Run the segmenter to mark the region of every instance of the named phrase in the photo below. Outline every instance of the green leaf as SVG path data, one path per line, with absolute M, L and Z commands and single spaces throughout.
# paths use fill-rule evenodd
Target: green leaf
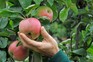
M 15 4 L 13 4 L 10 2 L 6 1 L 6 8 L 9 8 L 14 5 Z
M 74 50 L 73 53 L 83 56 L 86 56 L 87 54 L 86 50 L 83 48 L 79 48 L 81 49 Z
M 6 52 L 4 51 L 0 51 L 0 62 L 6 62 Z
M 12 7 L 10 8 L 11 10 L 16 12 L 16 11 L 21 13 L 22 12 L 22 8 L 20 7 Z
M 23 9 L 24 8 L 25 9 L 27 7 L 31 4 L 32 0 L 19 0 L 20 3 Z
M 84 57 L 80 57 L 80 58 L 79 62 L 87 62 L 86 58 Z
M 6 0 L 0 0 L 0 9 L 5 8 L 6 4 L 6 2 L 5 4 Z
M 69 9 L 69 8 L 64 8 L 60 11 L 59 18 L 63 23 L 67 18 Z
M 64 5 L 64 1 L 66 0 L 56 0 L 56 1 L 60 6 Z
M 9 23 L 12 29 L 14 29 L 14 23 L 11 19 L 9 22 Z
M 92 24 L 88 24 L 86 28 L 86 30 L 92 33 L 93 33 L 93 22 L 90 23 Z
M 70 6 L 70 7 L 73 11 L 75 14 L 76 16 L 78 14 L 78 10 L 75 4 L 72 3 Z
M 40 20 L 40 23 L 44 26 L 45 26 L 49 25 L 50 21 L 47 19 L 42 17 L 38 19 Z
M 72 3 L 72 1 L 70 0 L 64 0 L 65 3 L 68 8 Z
M 51 7 L 53 5 L 54 1 L 55 0 L 47 0 L 47 1 L 50 5 Z
M 87 49 L 87 52 L 91 54 L 93 57 L 93 43 L 90 47 L 90 48 Z
M 67 39 L 65 40 L 58 44 L 67 44 L 71 42 L 71 39 Z
M 69 7 L 69 5 L 73 2 L 70 0 L 66 0 L 66 1 Z
M 42 62 L 42 55 L 40 53 L 34 52 L 33 51 L 32 62 Z
M 9 30 L 7 27 L 6 29 L 0 30 L 0 36 L 7 37 L 12 36 L 10 35 L 15 35 L 16 34 L 13 30 Z
M 53 4 L 51 7 L 49 3 L 47 3 L 47 7 L 48 6 L 52 9 L 53 13 L 53 20 L 56 20 L 58 16 L 58 9 L 56 4 Z
M 4 9 L 0 11 L 0 17 L 11 17 L 20 18 L 21 17 L 19 12 L 6 9 Z
M 32 5 L 31 5 L 26 8 L 25 9 L 26 13 L 27 11 L 26 16 L 32 15 L 31 16 L 37 15 L 36 14 L 36 9 L 39 5 L 34 4 Z
M 93 60 L 93 43 L 90 47 L 90 48 L 87 49 L 87 54 L 88 52 L 87 57 L 89 59 L 91 60 L 88 62 L 92 62 Z
M 86 11 L 89 11 L 89 7 L 87 5 L 85 8 Z
M 7 44 L 8 39 L 6 38 L 4 38 L 0 37 L 0 48 L 4 48 L 8 45 Z
M 35 0 L 33 1 L 37 4 L 35 5 L 40 5 L 40 3 L 44 0 Z
M 8 18 L 0 18 L 0 29 L 2 29 L 6 27 L 8 23 Z
M 77 5 L 71 2 L 73 1 L 69 0 L 66 0 L 64 1 L 67 7 L 72 9 L 76 16 L 78 14 L 78 10 L 76 6 Z
M 33 9 L 35 9 L 40 5 L 33 4 L 31 5 L 26 8 L 25 9 L 26 12 L 28 12 Z
M 0 32 L 0 36 L 8 36 L 9 34 L 9 32 L 3 31 L 4 32 Z

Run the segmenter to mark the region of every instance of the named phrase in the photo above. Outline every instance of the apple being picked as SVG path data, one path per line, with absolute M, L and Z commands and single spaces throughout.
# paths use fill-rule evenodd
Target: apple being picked
M 22 45 L 18 45 L 17 47 L 18 41 L 17 40 L 12 43 L 10 45 L 8 49 L 8 51 L 11 57 L 16 60 L 18 61 L 22 61 L 26 59 L 29 55 L 29 50 Z
M 48 19 L 49 21 L 50 19 L 50 23 L 52 21 L 53 17 L 53 13 L 52 9 L 47 6 L 40 6 L 37 10 L 37 16 Z
M 27 18 L 23 20 L 19 23 L 19 32 L 26 34 L 25 35 L 31 39 L 35 39 L 39 37 L 41 29 L 41 24 L 39 20 L 35 18 Z

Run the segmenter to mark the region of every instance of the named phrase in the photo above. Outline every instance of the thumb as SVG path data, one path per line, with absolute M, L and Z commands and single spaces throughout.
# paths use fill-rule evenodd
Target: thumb
M 45 38 L 43 39 L 47 39 L 51 41 L 53 39 L 48 33 L 44 27 L 42 25 L 41 30 L 41 35 Z

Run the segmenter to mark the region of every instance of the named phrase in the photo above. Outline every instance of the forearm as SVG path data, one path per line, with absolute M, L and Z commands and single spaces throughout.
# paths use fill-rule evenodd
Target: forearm
M 51 58 L 50 58 L 48 62 L 70 62 L 70 61 L 65 53 L 61 50 L 60 51 Z

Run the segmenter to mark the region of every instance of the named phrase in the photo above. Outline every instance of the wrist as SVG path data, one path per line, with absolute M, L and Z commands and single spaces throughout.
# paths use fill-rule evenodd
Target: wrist
M 54 52 L 53 50 L 53 54 L 50 56 L 52 57 L 58 53 L 60 49 L 58 47 Z

